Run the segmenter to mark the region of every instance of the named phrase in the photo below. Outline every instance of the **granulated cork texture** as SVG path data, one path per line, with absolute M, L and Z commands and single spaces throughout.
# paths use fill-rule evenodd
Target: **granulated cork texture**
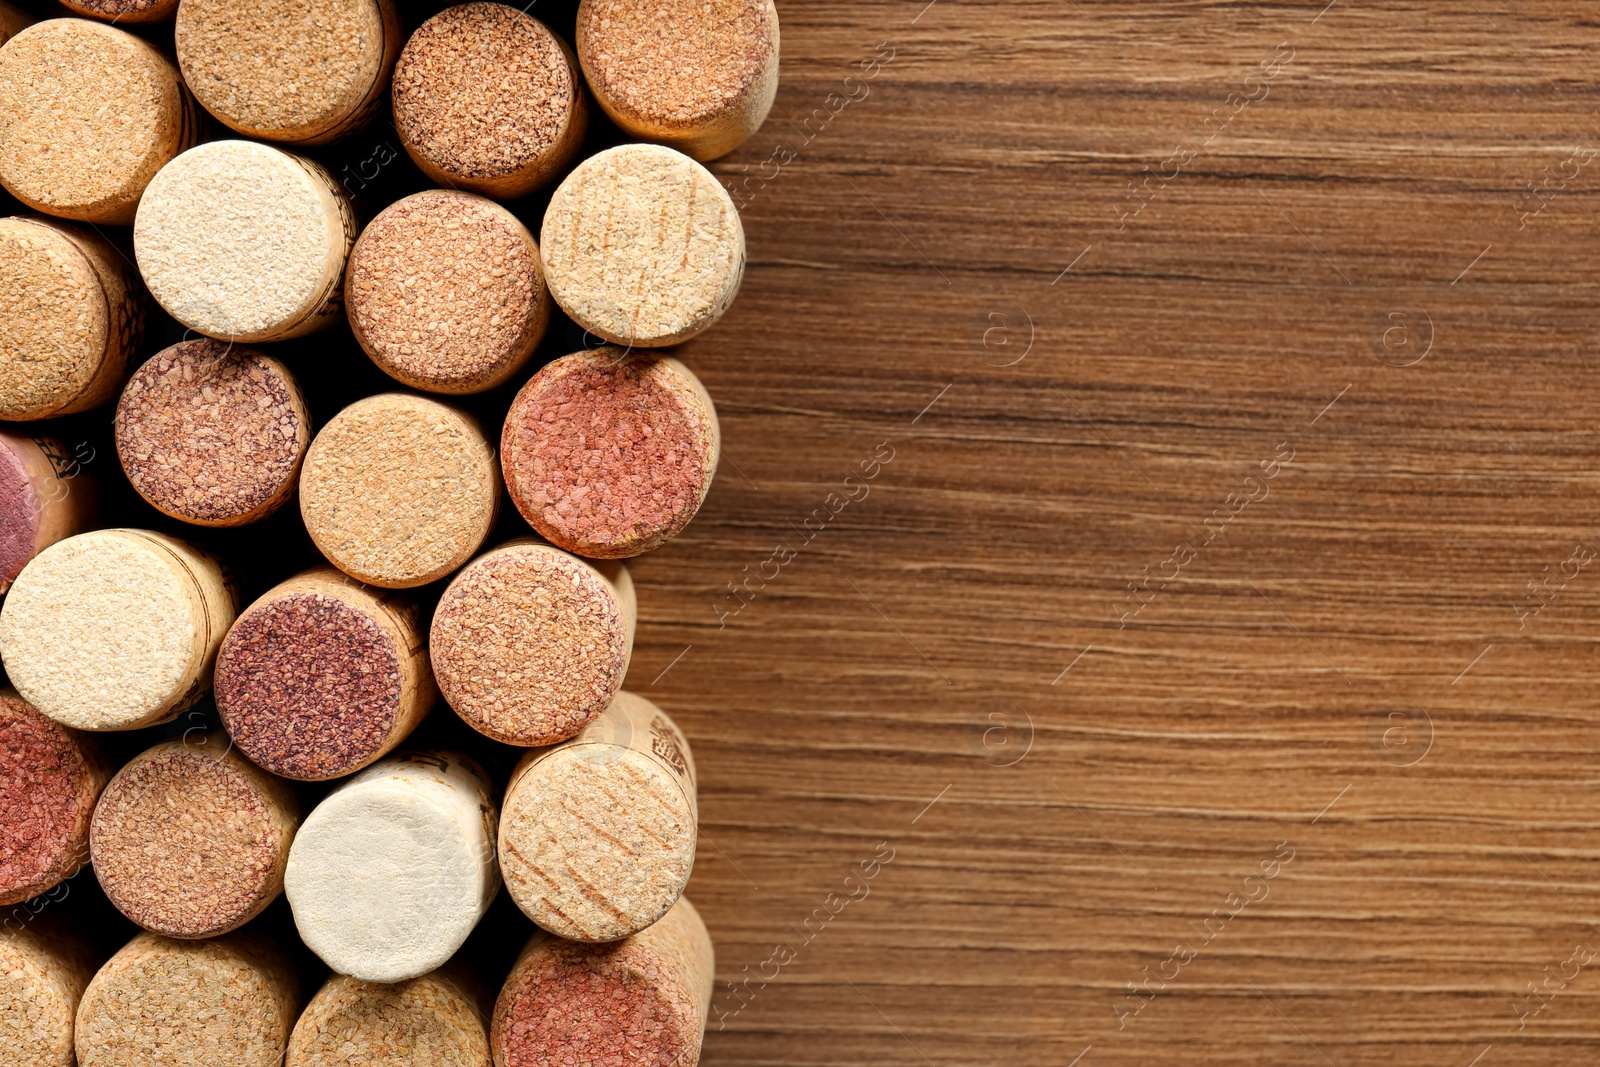
M 57 19 L 35 24 L 0 47 L 0 184 L 30 207 L 65 218 L 123 225 L 132 221 L 143 190 L 162 166 L 196 141 L 193 106 L 173 64 L 152 46 L 123 30 L 80 19 Z
M 501 483 L 492 450 L 474 418 L 440 402 L 402 394 L 381 394 L 348 406 L 317 433 L 305 462 L 300 485 L 302 518 L 316 545 L 336 567 L 361 581 L 389 588 L 414 587 L 440 578 L 463 564 L 481 544 L 494 521 Z
M 557 187 L 544 218 L 539 242 L 547 281 L 555 300 L 582 328 L 619 345 L 652 347 L 681 343 L 712 325 L 731 304 L 742 278 L 746 252 L 742 225 L 731 198 L 709 171 L 682 153 L 661 146 L 631 144 L 608 149 L 584 161 Z
M 225 736 L 213 733 L 200 740 L 175 739 L 151 748 L 124 766 L 106 788 L 93 817 L 91 844 L 95 874 L 110 901 L 127 917 L 147 930 L 179 938 L 207 938 L 233 930 L 255 916 L 281 892 L 284 866 L 299 816 L 293 794 L 280 782 L 255 767 L 233 750 Z
M 351 254 L 346 283 L 348 316 L 358 342 L 379 367 L 395 379 L 418 389 L 455 394 L 480 392 L 502 383 L 527 362 L 545 331 L 550 304 L 533 236 L 509 211 L 482 197 L 454 191 L 428 190 L 391 204 L 366 227 Z
M 418 978 L 394 984 L 371 983 L 337 974 L 331 977 L 306 1007 L 292 1034 L 284 1067 L 343 1067 L 354 1064 L 413 1064 L 434 1067 L 491 1067 L 487 1033 L 476 1002 L 447 977 L 449 971 L 436 971 Z
M 117 409 L 115 428 L 118 455 L 131 484 L 150 504 L 169 516 L 200 525 L 230 526 L 267 516 L 291 496 L 310 437 L 310 417 L 297 383 L 283 364 L 252 349 L 202 338 L 167 348 L 145 363 L 129 380 Z
M 160 21 L 173 17 L 178 7 L 177 0 L 62 0 L 64 6 L 78 13 L 89 17 L 109 20 L 118 23 L 143 23 Z
M 0 905 L 16 904 L 49 890 L 87 865 L 90 818 L 110 772 L 94 740 L 44 717 L 14 693 L 0 690 L 0 826 L 7 828 L 0 840 Z
M 26 927 L 0 938 L 0 1046 L 6 1067 L 75 1067 L 73 1041 L 75 1015 L 92 967 L 87 962 L 82 947 Z
M 610 578 L 586 562 L 557 549 L 531 541 L 515 541 L 491 551 L 464 568 L 445 591 L 433 616 L 430 653 L 440 690 L 453 709 L 476 730 L 498 741 L 521 746 L 549 745 L 575 735 L 608 706 L 623 681 L 631 654 L 635 616 L 633 586 L 624 567 L 611 564 Z
M 532 377 L 514 399 L 501 432 L 502 471 L 513 503 L 534 529 L 557 546 L 592 558 L 630 557 L 657 547 L 678 534 L 696 514 L 713 480 L 719 449 L 719 433 L 710 398 L 693 374 L 679 362 L 605 347 L 556 359 Z

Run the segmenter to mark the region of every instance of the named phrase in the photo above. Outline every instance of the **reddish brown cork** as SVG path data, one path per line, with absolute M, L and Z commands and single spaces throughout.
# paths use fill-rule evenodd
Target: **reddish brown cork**
M 93 449 L 83 444 L 70 450 L 59 438 L 26 436 L 0 431 L 0 593 L 7 591 L 24 566 L 37 554 L 58 541 L 89 529 L 98 513 L 99 488 L 94 478 L 85 473 L 85 463 L 94 459 Z
M 175 15 L 178 7 L 178 0 L 60 0 L 64 5 L 76 13 L 87 17 L 106 20 L 115 23 L 148 23 L 169 20 Z
M 409 600 L 361 585 L 330 567 L 303 573 L 271 589 L 241 614 L 219 651 L 215 680 L 217 704 L 224 724 L 240 749 L 259 765 L 285 778 L 323 780 L 350 774 L 386 755 L 414 729 L 437 698 L 419 609 Z
M 48 891 L 88 864 L 90 822 L 96 801 L 110 776 L 110 768 L 94 738 L 49 720 L 10 689 L 0 690 L 0 828 L 0 905 L 15 904 Z
M 561 357 L 538 372 L 516 395 L 502 429 L 501 458 L 505 484 L 519 512 L 539 534 L 563 549 L 594 558 L 628 558 L 660 546 L 683 530 L 701 506 L 713 480 L 720 448 L 720 432 L 711 399 L 697 378 L 680 361 L 605 347 Z

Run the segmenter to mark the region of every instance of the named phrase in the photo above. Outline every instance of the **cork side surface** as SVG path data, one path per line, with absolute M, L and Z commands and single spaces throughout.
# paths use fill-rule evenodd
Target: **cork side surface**
M 33 555 L 44 512 L 48 502 L 37 490 L 24 463 L 22 450 L 37 447 L 26 438 L 0 433 L 0 592 L 4 592 Z
M 285 1067 L 333 1067 L 340 1064 L 400 1065 L 413 1064 L 440 1067 L 491 1067 L 486 1029 L 474 1002 L 438 971 L 412 980 L 391 984 L 370 983 L 342 975 L 331 976 L 304 1011 L 291 1037 Z
M 25 901 L 56 886 L 87 863 L 90 820 L 107 773 L 91 740 L 41 715 L 16 694 L 0 690 L 0 824 L 7 828 L 0 840 L 0 906 Z
M 46 418 L 66 407 L 91 386 L 106 355 L 111 336 L 112 316 L 105 292 L 90 262 L 67 236 L 54 226 L 26 219 L 0 218 L 0 348 L 10 356 L 0 362 L 0 419 Z

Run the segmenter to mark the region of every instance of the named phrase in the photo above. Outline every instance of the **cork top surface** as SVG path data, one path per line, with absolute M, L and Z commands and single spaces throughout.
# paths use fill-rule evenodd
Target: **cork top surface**
M 256 135 L 307 139 L 332 129 L 359 107 L 382 71 L 385 44 L 382 11 L 374 0 L 185 0 L 179 6 L 173 41 L 184 78 L 201 104 L 227 126 Z
M 191 522 L 213 524 L 233 522 L 263 511 L 293 485 L 310 438 L 309 416 L 294 380 L 282 363 L 251 349 L 205 338 L 181 343 L 159 352 L 135 372 L 124 389 L 115 420 L 117 451 L 125 472 L 138 493 L 163 513 Z
M 75 872 L 89 858 L 84 850 L 85 836 L 101 781 L 77 737 L 59 724 L 41 715 L 15 694 L 0 692 L 0 826 L 7 828 L 0 838 L 0 906 L 29 899 Z
M 343 975 L 333 974 L 307 1006 L 291 1037 L 285 1067 L 334 1067 L 344 1064 L 412 1064 L 445 1067 L 491 1067 L 488 1037 L 474 1001 L 438 972 L 392 985 L 366 982 Z
M 0 590 L 4 590 L 32 557 L 43 510 L 47 502 L 36 490 L 18 451 L 36 447 L 26 438 L 0 432 Z
M 76 1008 L 73 986 L 64 973 L 71 965 L 53 957 L 42 938 L 0 936 L 0 1050 L 4 1051 L 6 1067 L 76 1067 L 73 1054 L 73 1025 Z
M 74 10 L 94 17 L 131 22 L 155 21 L 171 15 L 177 6 L 172 0 L 73 0 L 69 3 L 63 0 L 64 5 Z
M 177 69 L 152 46 L 120 29 L 82 19 L 52 19 L 30 27 L 0 46 L 0 181 L 18 197 L 46 211 L 68 217 L 101 220 L 104 212 L 124 213 L 177 147 L 184 106 Z
M 350 258 L 345 290 L 351 323 L 363 347 L 383 371 L 414 388 L 450 393 L 478 392 L 501 383 L 528 359 L 543 333 L 547 298 L 534 238 L 509 211 L 482 197 L 456 191 L 428 190 L 400 200 L 383 210 L 364 230 Z
M 442 595 L 431 626 L 430 653 L 439 688 L 455 712 L 478 731 L 504 743 L 527 746 L 550 744 L 573 736 L 608 706 L 624 678 L 631 650 L 631 630 L 616 591 L 600 573 L 582 561 L 549 546 L 523 543 L 504 546 L 481 557 L 462 570 Z
M 745 257 L 744 233 L 736 208 L 721 184 L 702 166 L 680 152 L 658 145 L 626 144 L 600 152 L 578 165 L 554 192 L 542 224 L 540 249 L 553 298 L 585 329 L 616 344 L 654 346 L 678 343 L 708 328 L 729 306 L 741 281 Z
M 693 378 L 670 362 L 606 347 L 557 359 L 534 375 L 514 399 L 503 427 L 501 449 L 505 482 L 520 513 L 541 535 L 562 548 L 590 557 L 621 558 L 655 548 L 680 532 L 695 515 L 710 485 L 717 458 L 717 434 L 708 399 Z
M 396 65 L 392 86 L 395 121 L 400 136 L 441 170 L 470 178 L 486 179 L 508 175 L 540 163 L 555 152 L 573 115 L 578 88 L 573 70 L 559 40 L 541 21 L 510 6 L 494 3 L 468 3 L 450 7 L 423 24 L 409 39 Z
M 0 218 L 0 348 L 8 357 L 0 361 L 0 419 L 37 417 L 68 404 L 90 386 L 106 354 L 110 331 L 110 311 L 104 290 L 88 258 L 63 233 L 48 224 L 20 218 Z
M 300 484 L 302 518 L 316 545 L 336 567 L 363 582 L 386 587 L 413 587 L 441 577 L 465 563 L 487 535 L 498 503 L 499 477 L 491 449 L 474 419 L 439 402 L 403 394 L 380 394 L 348 406 L 318 432 L 305 461 Z

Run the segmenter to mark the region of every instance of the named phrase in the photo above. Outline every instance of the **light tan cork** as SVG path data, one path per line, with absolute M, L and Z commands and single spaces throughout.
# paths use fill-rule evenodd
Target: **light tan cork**
M 125 377 L 127 363 L 142 334 L 145 322 L 144 288 L 132 268 L 110 242 L 87 230 L 52 220 L 13 217 L 0 219 L 0 349 L 10 357 L 0 361 L 0 419 L 11 421 L 37 420 L 85 411 L 115 399 Z
M 529 942 L 515 964 L 497 1000 L 491 1027 L 491 1047 L 497 1067 L 544 1067 L 548 1065 L 654 1064 L 664 1067 L 693 1067 L 698 1061 L 712 990 L 715 956 L 706 926 L 687 898 L 682 898 L 658 923 L 618 943 L 596 945 L 574 943 L 539 931 Z
M 160 167 L 198 141 L 198 114 L 174 64 L 153 46 L 121 29 L 82 19 L 55 19 L 35 24 L 10 38 L 0 49 L 0 185 L 29 207 L 49 214 L 87 222 L 123 225 L 132 222 L 143 192 Z
M 741 282 L 745 261 L 745 238 L 737 210 L 725 189 L 703 166 L 681 153 L 663 146 L 631 144 L 611 148 L 585 160 L 556 188 L 543 219 L 540 246 L 546 278 L 555 300 L 584 330 L 618 345 L 652 347 L 677 344 L 709 328 L 729 308 Z
M 70 727 L 87 730 L 128 730 L 164 722 L 183 712 L 210 688 L 214 656 L 236 612 L 235 594 L 217 561 L 188 544 L 158 533 L 129 529 L 107 529 L 70 537 L 44 550 L 23 570 L 0 608 L 0 659 L 18 692 L 43 714 Z
M 466 562 L 486 538 L 498 511 L 501 484 L 498 464 L 477 420 L 465 412 L 439 401 L 398 392 L 369 397 L 345 408 L 317 433 L 306 458 L 300 481 L 300 507 L 305 526 L 320 551 L 340 570 L 368 584 L 389 588 L 417 587 L 445 576 Z
M 78 1067 L 74 1058 L 74 1023 L 80 1000 L 94 971 L 93 954 L 81 939 L 71 935 L 64 925 L 44 920 L 21 927 L 8 927 L 0 940 L 0 1058 L 7 1067 Z
M 582 0 L 577 17 L 576 44 L 578 57 L 589 86 L 605 113 L 625 132 L 640 139 L 662 143 L 705 162 L 732 151 L 762 125 L 776 96 L 779 67 L 779 21 L 773 0 Z
M 477 558 L 457 575 L 440 598 L 431 626 L 431 660 L 441 692 L 454 711 L 474 729 L 500 742 L 527 747 L 552 744 L 576 735 L 609 706 L 623 682 L 631 656 L 637 613 L 634 585 L 625 567 L 613 562 L 592 563 L 531 538 L 510 541 Z
M 345 286 L 348 316 L 356 339 L 381 370 L 408 386 L 433 392 L 460 394 L 481 392 L 503 383 L 526 363 L 546 331 L 551 305 L 534 237 L 513 214 L 488 199 L 464 192 L 430 189 L 390 204 L 364 229 L 350 256 Z
M 558 936 L 584 942 L 613 941 L 634 934 L 660 919 L 682 895 L 694 861 L 697 825 L 695 774 L 687 739 L 654 703 L 628 692 L 619 692 L 609 708 L 569 742 L 527 753 L 512 774 L 503 805 L 498 844 L 503 877 L 514 901 L 536 924 Z
M 281 1062 L 299 1005 L 298 982 L 285 949 L 265 939 L 240 932 L 209 940 L 176 940 L 144 932 L 115 954 L 91 979 L 78 1007 L 75 1041 L 79 1067 L 277 1067 Z
M 60 0 L 64 5 L 75 13 L 86 17 L 107 20 L 114 23 L 125 23 L 138 24 L 159 22 L 171 19 L 177 11 L 179 0 Z
M 67 447 L 61 440 L 51 437 L 29 437 L 0 430 L 0 594 L 5 592 L 25 565 L 45 547 L 88 529 L 98 513 L 98 485 L 93 477 L 84 474 L 84 458 L 93 459 L 93 453 Z
M 285 783 L 248 762 L 220 730 L 158 743 L 126 764 L 108 784 L 95 810 L 90 840 L 95 875 L 110 901 L 129 919 L 148 930 L 176 938 L 208 938 L 234 930 L 258 914 L 282 892 L 284 866 L 299 818 L 297 799 Z
M 393 984 L 373 983 L 338 974 L 332 975 L 308 1004 L 292 1034 L 284 1067 L 342 1067 L 346 1065 L 457 1067 L 487 1067 L 491 1066 L 483 998 L 468 970 L 453 964 L 417 978 Z
M 493 850 L 497 816 L 487 777 L 476 763 L 455 753 L 417 752 L 389 758 L 354 776 L 323 800 L 306 819 L 291 850 L 285 887 L 302 940 L 335 971 L 370 982 L 396 982 L 420 976 L 443 965 L 456 953 L 488 908 L 501 884 Z
M 33 17 L 11 5 L 0 0 L 0 46 L 12 37 L 34 23 Z
M 139 269 L 154 298 L 179 322 L 203 334 L 225 340 L 249 342 L 282 340 L 307 334 L 344 319 L 341 286 L 346 259 L 358 229 L 349 195 L 320 164 L 263 144 L 229 139 L 206 143 L 179 155 L 151 180 L 134 221 L 134 243 Z
M 186 81 L 202 105 L 226 126 L 250 137 L 306 145 L 322 145 L 356 132 L 376 113 L 404 37 L 391 0 L 185 0 L 178 8 L 174 37 L 178 61 Z

